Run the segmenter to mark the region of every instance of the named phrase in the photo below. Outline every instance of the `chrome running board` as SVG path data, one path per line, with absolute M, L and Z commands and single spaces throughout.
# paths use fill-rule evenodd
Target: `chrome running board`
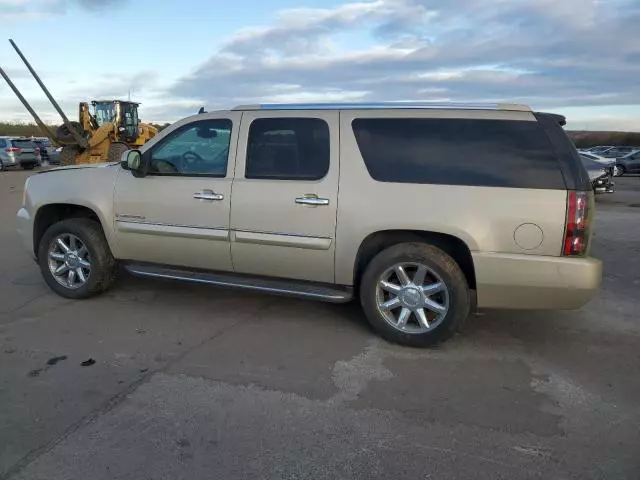
M 124 263 L 123 268 L 129 273 L 135 276 L 185 281 L 194 283 L 207 284 L 238 289 L 250 290 L 272 294 L 336 303 L 345 303 L 353 299 L 353 291 L 351 287 L 320 284 L 309 282 L 272 278 L 258 277 L 229 273 L 217 273 L 189 270 L 182 268 L 171 267 L 148 264 Z

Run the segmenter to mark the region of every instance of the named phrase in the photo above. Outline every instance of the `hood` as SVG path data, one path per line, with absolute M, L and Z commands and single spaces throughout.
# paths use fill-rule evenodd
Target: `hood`
M 65 170 L 71 170 L 91 168 L 102 168 L 111 167 L 119 165 L 119 162 L 112 162 L 108 163 L 103 163 L 87 164 L 73 165 L 54 167 L 39 171 L 36 173 L 40 174 Z
M 588 166 L 585 166 L 589 177 L 592 181 L 602 176 L 607 175 L 607 169 L 601 165 L 596 166 L 590 165 L 586 165 Z

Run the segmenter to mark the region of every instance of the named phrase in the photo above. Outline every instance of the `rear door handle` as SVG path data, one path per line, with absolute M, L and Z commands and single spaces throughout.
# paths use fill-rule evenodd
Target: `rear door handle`
M 220 201 L 224 199 L 224 195 L 215 193 L 213 190 L 207 189 L 203 189 L 203 191 L 201 192 L 197 192 L 193 194 L 193 198 L 197 199 L 213 201 Z
M 317 206 L 326 206 L 330 203 L 329 199 L 325 198 L 320 198 L 313 194 L 306 194 L 305 196 L 299 197 L 295 199 L 295 203 L 298 204 Z

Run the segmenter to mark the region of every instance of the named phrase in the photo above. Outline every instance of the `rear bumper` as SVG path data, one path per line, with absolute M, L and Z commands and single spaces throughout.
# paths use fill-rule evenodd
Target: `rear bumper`
M 602 278 L 602 265 L 600 261 L 591 257 L 583 258 L 553 257 L 544 256 L 490 253 L 472 253 L 476 275 L 478 308 L 565 310 L 579 309 L 591 299 L 599 288 Z

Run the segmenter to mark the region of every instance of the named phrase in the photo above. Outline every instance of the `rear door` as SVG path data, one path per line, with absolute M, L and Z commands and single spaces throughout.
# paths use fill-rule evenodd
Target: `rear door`
M 231 210 L 232 258 L 235 272 L 329 283 L 334 282 L 334 259 L 339 168 L 339 113 L 326 111 L 253 111 L 243 113 Z

